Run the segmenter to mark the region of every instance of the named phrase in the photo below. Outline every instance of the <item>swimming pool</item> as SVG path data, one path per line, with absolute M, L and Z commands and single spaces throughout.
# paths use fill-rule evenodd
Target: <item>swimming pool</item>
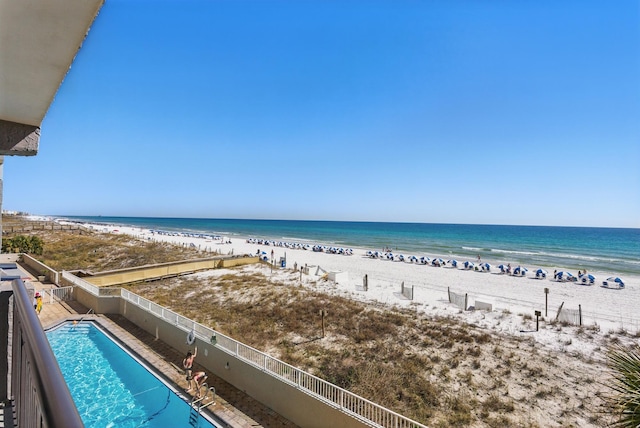
M 76 324 L 66 323 L 47 332 L 46 334 L 82 419 L 86 428 L 119 427 L 137 427 L 154 428 L 180 426 L 206 428 L 216 428 L 213 424 L 203 417 L 198 418 L 197 425 L 190 424 L 191 406 L 177 395 L 169 386 L 157 377 L 139 361 L 113 341 L 101 330 L 92 323 L 85 323 Z

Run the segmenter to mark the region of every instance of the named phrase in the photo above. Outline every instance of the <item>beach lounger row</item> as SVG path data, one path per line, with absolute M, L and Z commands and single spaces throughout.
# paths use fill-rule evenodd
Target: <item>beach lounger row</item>
M 365 252 L 365 256 L 370 258 L 402 262 L 435 266 L 440 267 L 447 266 L 480 272 L 491 272 L 492 266 L 488 263 L 480 263 L 476 265 L 474 262 L 468 261 L 460 262 L 455 259 L 451 259 L 446 261 L 440 258 L 436 258 L 432 259 L 425 256 L 419 257 L 412 255 L 407 257 L 402 254 L 395 254 L 389 251 L 382 252 L 369 250 Z M 566 271 L 554 272 L 553 279 L 558 282 L 574 282 L 583 285 L 592 285 L 596 283 L 596 277 L 590 274 L 580 272 L 577 277 Z M 525 266 L 516 266 L 513 270 L 510 264 L 501 264 L 497 266 L 499 273 L 520 277 L 526 277 L 528 270 Z M 609 277 L 603 283 L 602 287 L 619 289 L 624 288 L 624 281 L 618 277 Z M 548 272 L 544 269 L 540 268 L 533 272 L 535 279 L 547 279 Z
M 290 249 L 311 250 L 315 252 L 323 252 L 331 254 L 348 255 L 353 255 L 353 249 L 349 248 L 338 247 L 318 245 L 318 244 L 312 246 L 308 243 L 304 243 L 280 241 L 271 240 L 255 238 L 248 238 L 246 242 L 253 244 L 268 246 L 280 247 Z

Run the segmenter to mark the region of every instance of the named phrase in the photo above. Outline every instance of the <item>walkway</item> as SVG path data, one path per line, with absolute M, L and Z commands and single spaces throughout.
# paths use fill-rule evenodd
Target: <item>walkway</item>
M 66 319 L 78 319 L 84 317 L 98 322 L 160 373 L 164 376 L 165 380 L 173 385 L 177 391 L 183 391 L 186 384 L 180 365 L 184 356 L 169 346 L 157 340 L 150 334 L 129 321 L 120 315 L 85 315 L 88 309 L 73 301 L 44 305 L 40 317 L 43 327 L 47 328 L 57 324 Z M 218 377 L 209 372 L 209 378 L 208 383 L 216 388 L 216 404 L 210 407 L 212 415 L 224 426 L 235 428 L 262 427 L 276 428 L 280 427 L 297 428 L 297 426 Z M 202 369 L 195 364 L 194 371 Z

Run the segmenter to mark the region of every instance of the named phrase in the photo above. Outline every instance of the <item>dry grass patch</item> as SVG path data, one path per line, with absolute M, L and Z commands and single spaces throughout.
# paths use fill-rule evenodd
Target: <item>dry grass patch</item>
M 554 398 L 539 382 L 553 377 L 559 366 L 555 363 L 539 364 L 541 357 L 530 340 L 498 335 L 451 318 L 431 318 L 412 309 L 384 308 L 377 304 L 364 303 L 323 292 L 321 284 L 311 288 L 271 279 L 261 273 L 240 268 L 220 276 L 205 278 L 176 278 L 129 287 L 134 291 L 247 344 L 404 415 L 431 426 L 522 426 L 518 421 L 526 420 L 530 406 L 540 406 Z M 511 394 L 512 388 L 520 396 L 527 396 L 527 405 L 518 405 Z M 325 338 L 322 337 L 320 309 L 328 312 L 325 322 Z M 559 410 L 555 417 L 571 418 L 571 414 L 580 412 L 573 408 L 569 415 Z M 572 373 L 562 373 L 563 378 L 572 377 Z M 534 421 L 527 426 L 537 426 Z

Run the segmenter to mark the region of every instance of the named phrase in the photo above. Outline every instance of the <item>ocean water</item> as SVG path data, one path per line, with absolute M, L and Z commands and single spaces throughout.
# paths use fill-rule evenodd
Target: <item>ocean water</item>
M 320 221 L 176 218 L 61 216 L 71 221 L 117 225 L 172 231 L 193 232 L 228 236 L 249 237 L 345 247 L 356 247 L 372 250 L 391 248 L 395 252 L 410 255 L 449 258 L 475 261 L 478 255 L 485 261 L 518 264 L 532 268 L 542 267 L 609 272 L 616 275 L 632 274 L 640 276 L 640 229 L 616 228 L 446 224 L 370 222 Z

